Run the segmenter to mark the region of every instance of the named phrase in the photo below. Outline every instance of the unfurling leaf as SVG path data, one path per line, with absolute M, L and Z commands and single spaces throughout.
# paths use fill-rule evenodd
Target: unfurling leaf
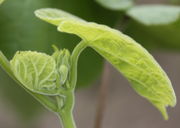
M 60 78 L 60 83 L 61 85 L 65 83 L 66 79 L 67 79 L 69 70 L 68 70 L 67 66 L 63 65 L 61 65 L 58 71 L 59 71 L 61 77 Z
M 57 93 L 56 80 L 57 76 L 56 63 L 53 57 L 50 56 L 43 53 L 41 53 L 29 51 L 20 52 L 18 51 L 10 62 L 11 68 L 14 74 L 19 81 L 27 88 L 33 92 L 34 92 L 47 95 L 56 95 Z
M 176 21 L 180 18 L 180 7 L 176 6 L 160 5 L 142 5 L 140 6 L 136 6 L 132 8 L 127 11 L 127 14 L 134 19 L 139 22 L 146 25 L 164 25 L 172 23 Z
M 52 54 L 54 55 L 52 55 L 56 62 L 57 71 L 60 78 L 59 79 L 59 84 L 62 85 L 65 83 L 68 77 L 70 66 L 70 53 L 67 49 L 59 50 L 56 48 L 54 53 Z
M 131 38 L 116 30 L 110 28 L 104 25 L 100 25 L 95 23 L 89 22 L 84 21 L 77 18 L 71 17 L 71 14 L 65 13 L 60 10 L 54 9 L 41 9 L 35 12 L 37 16 L 46 21 L 50 23 L 58 26 L 59 31 L 68 33 L 75 34 L 83 39 L 86 44 L 96 50 L 100 54 L 105 58 L 119 71 L 128 79 L 132 86 L 139 94 L 147 99 L 156 107 L 161 111 L 165 119 L 169 118 L 166 112 L 166 106 L 175 106 L 176 102 L 176 98 L 170 81 L 166 74 L 152 56 L 140 45 Z

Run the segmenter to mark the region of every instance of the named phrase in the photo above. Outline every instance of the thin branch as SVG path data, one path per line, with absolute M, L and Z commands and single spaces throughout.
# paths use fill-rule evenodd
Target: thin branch
M 105 113 L 106 103 L 108 92 L 109 79 L 110 73 L 109 64 L 106 62 L 105 62 L 103 74 L 100 87 L 99 89 L 99 93 L 98 93 L 99 95 L 97 108 L 96 112 L 95 123 L 94 128 L 101 128 L 103 120 L 104 115 Z

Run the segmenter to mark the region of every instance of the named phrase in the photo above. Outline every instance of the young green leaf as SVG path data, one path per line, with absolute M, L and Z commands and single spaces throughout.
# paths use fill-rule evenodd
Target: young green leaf
M 74 20 L 72 19 L 77 20 L 75 19 L 84 21 L 82 19 L 73 15 L 62 10 L 56 9 L 46 8 L 48 9 L 40 9 L 36 11 L 35 10 L 35 15 L 41 19 L 46 21 L 52 24 L 57 26 L 63 21 L 68 19 L 70 20 Z M 61 11 L 61 13 L 58 12 Z
M 160 5 L 140 5 L 142 6 L 137 6 L 132 8 L 127 11 L 127 15 L 128 15 L 137 21 L 143 24 L 148 25 L 164 25 L 172 23 L 178 20 L 180 16 L 180 7 L 176 6 Z
M 51 103 L 51 99 L 49 97 L 39 94 L 33 92 L 29 90 L 23 85 L 22 84 L 16 77 L 13 72 L 11 68 L 10 62 L 8 60 L 0 50 L 0 65 L 2 69 L 3 67 L 3 69 L 14 81 L 30 94 L 36 99 L 43 105 L 49 109 L 54 112 L 57 110 L 57 106 L 52 102 Z
M 56 67 L 56 63 L 53 57 L 50 56 L 43 53 L 34 52 L 28 51 L 20 52 L 18 51 L 10 62 L 11 68 L 14 74 L 19 81 L 27 88 L 33 92 L 49 95 L 54 95 L 58 94 L 57 90 L 56 81 L 58 75 L 57 74 Z
M 169 118 L 166 112 L 166 106 L 175 106 L 176 102 L 176 98 L 170 81 L 166 74 L 155 60 L 142 46 L 137 43 L 131 38 L 116 30 L 110 28 L 104 25 L 100 25 L 95 23 L 89 22 L 84 21 L 69 17 L 69 14 L 64 17 L 50 17 L 49 13 L 59 13 L 59 16 L 63 13 L 60 9 L 59 11 L 52 9 L 48 10 L 44 9 L 39 9 L 41 10 L 36 11 L 36 15 L 42 19 L 50 23 L 57 23 L 59 31 L 68 33 L 75 34 L 83 39 L 87 44 L 89 46 L 96 50 L 100 54 L 105 58 L 119 71 L 128 79 L 132 86 L 139 94 L 147 99 L 156 107 L 161 111 L 165 119 Z M 56 22 L 58 18 L 59 22 Z
M 108 9 L 115 10 L 125 10 L 133 6 L 134 2 L 134 0 L 96 0 L 96 2 L 97 2 L 104 7 Z

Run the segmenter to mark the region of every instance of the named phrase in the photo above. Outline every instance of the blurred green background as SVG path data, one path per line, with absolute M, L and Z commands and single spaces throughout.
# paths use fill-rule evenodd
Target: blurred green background
M 152 52 L 157 51 L 160 53 L 175 53 L 179 54 L 180 48 L 180 0 L 5 0 L 0 6 L 0 49 L 10 60 L 17 50 L 33 50 L 52 54 L 52 49 L 51 45 L 55 44 L 60 48 L 67 48 L 71 51 L 80 40 L 79 38 L 75 36 L 57 32 L 56 27 L 50 25 L 36 18 L 34 14 L 34 10 L 41 8 L 59 8 L 78 16 L 88 21 L 95 22 L 108 25 L 109 26 L 120 30 L 134 39 L 146 48 Z M 15 118 L 18 118 L 21 125 L 18 125 L 13 127 L 4 122 L 4 115 L 0 116 L 0 127 L 4 128 L 27 127 L 32 127 L 33 124 L 36 124 L 36 119 L 43 114 L 44 110 L 39 103 L 28 94 L 13 81 L 8 76 L 1 68 L 0 71 L 0 106 L 5 103 L 5 106 L 9 106 L 7 111 L 10 111 L 10 116 L 14 111 Z M 98 85 L 96 81 L 100 78 L 103 67 L 103 60 L 96 52 L 89 48 L 83 52 L 80 58 L 78 70 L 78 86 L 80 94 L 77 105 L 83 101 L 89 103 L 93 102 L 95 107 L 95 102 L 90 100 L 97 99 L 91 95 L 96 96 L 96 89 Z M 81 96 L 85 96 L 88 100 L 83 100 Z M 115 80 L 111 83 L 115 84 L 119 80 Z M 89 91 L 86 93 L 82 93 L 88 91 L 84 87 L 88 87 Z M 90 87 L 95 84 L 96 82 L 96 86 Z M 171 61 L 177 61 L 172 59 Z M 34 128 L 39 126 L 33 126 Z M 176 55 L 173 54 L 172 57 Z

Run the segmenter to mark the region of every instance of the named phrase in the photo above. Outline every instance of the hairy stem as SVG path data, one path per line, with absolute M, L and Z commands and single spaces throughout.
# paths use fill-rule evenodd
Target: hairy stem
M 109 66 L 107 62 L 105 62 L 103 74 L 101 84 L 99 90 L 99 96 L 97 108 L 96 113 L 95 124 L 94 128 L 101 128 L 103 119 L 104 111 L 105 111 L 106 103 L 108 92 L 109 79 L 109 75 L 110 71 L 109 70 Z
M 60 113 L 59 116 L 61 123 L 62 121 L 63 127 L 64 128 L 76 128 L 76 127 L 73 117 L 72 113 L 68 113 L 66 112 L 64 113 Z
M 61 120 L 63 127 L 64 128 L 76 128 L 76 126 L 73 116 L 73 111 L 75 99 L 74 98 L 74 93 L 73 91 L 69 91 L 65 94 L 66 98 L 65 96 L 64 106 L 61 105 L 61 104 L 57 107 L 59 107 L 59 111 L 58 114 Z M 56 98 L 58 99 L 56 100 L 62 100 L 60 99 Z
M 71 56 L 71 66 L 69 82 L 70 82 L 70 87 L 64 94 L 65 98 L 64 102 L 64 106 L 62 107 L 61 105 L 57 106 L 59 107 L 59 111 L 58 114 L 61 119 L 61 121 L 63 125 L 64 128 L 76 128 L 76 126 L 73 116 L 73 111 L 75 99 L 74 96 L 74 90 L 76 85 L 77 79 L 77 68 L 78 60 L 79 56 L 81 53 L 87 46 L 86 42 L 82 41 L 74 48 L 74 49 Z M 57 99 L 58 101 L 58 98 Z

